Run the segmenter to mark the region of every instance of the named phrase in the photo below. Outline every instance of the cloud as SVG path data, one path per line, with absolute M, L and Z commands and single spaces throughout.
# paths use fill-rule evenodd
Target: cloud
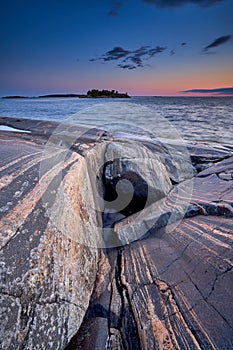
M 121 58 L 125 57 L 131 52 L 120 47 L 115 47 L 102 56 L 102 59 L 105 61 L 117 60 Z
M 111 8 L 109 12 L 108 11 L 108 16 L 117 16 L 119 15 L 119 11 L 122 9 L 123 5 L 123 3 L 119 1 L 112 1 L 111 4 Z
M 204 8 L 212 6 L 220 2 L 226 1 L 224 0 L 141 0 L 144 2 L 155 6 L 161 8 L 167 8 L 165 7 L 171 8 L 180 7 L 189 3 L 197 5 Z M 111 0 L 110 11 L 109 9 L 108 16 L 109 16 L 115 17 L 113 16 L 118 16 L 120 11 L 123 7 L 124 5 L 123 1 L 113 0 Z
M 126 64 L 120 64 L 117 66 L 123 69 L 127 69 L 132 70 L 138 68 L 134 65 Z
M 230 95 L 228 94 L 233 94 L 233 87 L 228 87 L 226 88 L 207 89 L 194 89 L 182 91 L 180 92 L 187 93 L 212 93 L 221 95 L 224 94 L 224 95 L 226 94 Z
M 156 46 L 156 47 L 149 50 L 148 53 L 149 56 L 152 57 L 157 54 L 162 52 L 166 50 L 166 48 L 164 47 Z
M 225 1 L 223 0 L 142 0 L 145 2 L 156 6 L 157 7 L 163 8 L 168 7 L 179 7 L 189 3 L 195 4 L 202 7 L 208 7 L 220 2 Z
M 131 61 L 134 65 L 135 63 L 135 68 L 138 67 L 142 67 L 144 66 L 142 57 L 148 55 L 149 49 L 151 47 L 147 46 L 143 46 L 138 49 L 134 51 L 131 51 L 131 54 L 133 55 L 129 55 L 125 58 L 123 62 Z
M 204 52 L 206 52 L 210 49 L 216 47 L 217 47 L 225 43 L 230 40 L 231 36 L 232 35 L 225 35 L 227 36 L 222 36 L 216 39 L 210 44 L 203 49 Z
M 121 60 L 121 63 L 117 65 L 119 68 L 132 70 L 133 69 L 147 66 L 148 65 L 144 63 L 145 60 L 149 60 L 157 54 L 162 52 L 167 49 L 164 47 L 158 46 L 154 47 L 146 46 L 141 46 L 141 47 L 133 51 L 127 50 L 121 47 L 115 47 L 98 58 L 93 58 L 89 60 L 90 62 L 99 61 L 99 60 L 105 62 L 117 60 Z

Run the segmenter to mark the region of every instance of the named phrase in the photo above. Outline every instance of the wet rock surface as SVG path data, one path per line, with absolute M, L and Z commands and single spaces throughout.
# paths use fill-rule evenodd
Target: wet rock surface
M 232 277 L 233 197 L 233 162 L 232 147 L 225 145 L 212 146 L 193 144 L 186 145 L 190 157 L 185 156 L 180 145 L 174 144 L 167 146 L 156 140 L 136 141 L 131 149 L 126 147 L 127 141 L 94 129 L 75 140 L 76 126 L 67 126 L 61 143 L 58 135 L 52 139 L 53 146 L 49 153 L 44 153 L 48 138 L 57 127 L 56 123 L 1 118 L 0 123 L 6 125 L 32 131 L 32 133 L 1 132 L 0 193 L 1 236 L 0 243 L 0 344 L 3 349 L 65 349 L 69 350 L 92 349 L 209 349 L 230 350 L 233 346 L 232 297 L 233 281 Z M 133 188 L 133 193 L 123 210 L 114 204 L 119 194 L 128 194 Z M 98 198 L 92 193 L 96 191 L 111 203 L 98 207 Z M 113 203 L 113 213 L 103 212 Z M 104 227 L 110 228 L 107 240 L 104 234 Z M 102 218 L 110 220 L 102 225 Z M 117 187 L 121 180 L 128 180 Z M 68 147 L 71 138 L 72 147 Z

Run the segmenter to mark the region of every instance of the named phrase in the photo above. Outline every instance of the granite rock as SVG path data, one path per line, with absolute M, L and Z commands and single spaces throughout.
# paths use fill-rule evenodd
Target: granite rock
M 233 261 L 232 245 L 233 229 L 232 220 L 233 216 L 232 207 L 233 180 L 231 176 L 232 152 L 225 146 L 223 151 L 218 148 L 196 145 L 189 145 L 192 164 L 196 169 L 191 179 L 185 178 L 174 184 L 172 190 L 163 198 L 140 211 L 115 222 L 113 232 L 121 238 L 122 246 L 115 249 L 107 249 L 101 256 L 98 275 L 89 307 L 79 331 L 68 346 L 66 350 L 89 349 L 156 349 L 209 349 L 227 350 L 233 347 L 232 303 L 231 292 L 233 285 L 232 271 Z M 163 154 L 163 159 L 169 156 L 154 142 L 149 149 L 156 148 L 156 153 Z M 227 179 L 218 174 L 230 174 Z M 88 334 L 91 344 L 87 339 L 83 334 Z M 136 233 L 145 232 L 142 237 Z M 204 170 L 200 172 L 200 163 Z
M 55 145 L 49 152 L 45 152 L 48 139 L 38 130 L 37 134 L 20 134 L 13 132 L 1 132 L 1 194 L 0 211 L 1 219 L 0 260 L 0 340 L 2 349 L 64 349 L 71 338 L 77 331 L 85 314 L 93 288 L 97 272 L 98 252 L 96 248 L 98 244 L 98 226 L 100 227 L 101 218 L 94 210 L 90 213 L 89 208 L 94 206 L 94 199 L 87 175 L 87 167 L 81 146 L 85 146 L 85 153 L 92 148 L 93 144 L 83 142 L 79 144 L 80 154 Z M 93 165 L 94 156 L 87 161 Z M 42 129 L 46 129 L 45 121 Z
M 233 346 L 232 301 L 232 229 L 233 207 L 232 148 L 225 145 L 212 146 L 188 143 L 186 154 L 183 146 L 175 143 L 167 144 L 152 140 L 133 140 L 133 136 L 121 138 L 96 130 L 81 133 L 76 126 L 68 125 L 57 133 L 58 124 L 1 118 L 0 123 L 14 127 L 19 123 L 24 130 L 30 130 L 32 134 L 1 132 L 0 189 L 1 193 L 0 288 L 1 301 L 0 312 L 1 347 L 5 349 L 64 349 L 68 350 L 93 349 L 161 349 L 230 350 Z M 109 213 L 111 223 L 101 222 L 107 218 L 105 211 L 117 199 L 113 196 L 127 194 L 133 189 L 133 194 L 124 208 L 115 207 L 115 213 Z M 105 225 L 110 228 L 108 241 L 104 235 Z M 122 184 L 117 191 L 117 184 L 126 179 Z

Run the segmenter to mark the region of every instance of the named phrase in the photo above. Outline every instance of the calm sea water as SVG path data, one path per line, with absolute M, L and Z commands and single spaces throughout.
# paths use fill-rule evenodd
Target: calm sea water
M 3 99 L 0 99 L 0 115 L 3 116 L 47 120 L 53 120 L 63 122 L 72 117 L 78 123 L 101 126 L 111 129 L 112 123 L 122 123 L 121 130 L 127 132 L 135 132 L 135 127 L 140 129 L 140 133 L 145 134 L 149 132 L 154 136 L 163 136 L 172 137 L 174 133 L 179 134 L 182 139 L 210 143 L 233 144 L 233 97 L 134 97 L 130 99 L 102 99 L 54 98 Z

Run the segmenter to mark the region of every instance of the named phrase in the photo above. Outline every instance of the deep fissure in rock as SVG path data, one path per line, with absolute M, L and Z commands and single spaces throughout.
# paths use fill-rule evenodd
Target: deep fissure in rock
M 139 212 L 150 205 L 156 200 L 158 200 L 164 197 L 163 193 L 157 189 L 150 187 L 145 179 L 135 172 L 131 171 L 124 171 L 120 172 L 114 177 L 106 176 L 107 168 L 109 165 L 117 167 L 120 163 L 121 159 L 119 159 L 105 163 L 101 170 L 102 176 L 102 182 L 104 190 L 103 197 L 105 201 L 105 210 L 103 216 L 103 227 L 113 227 L 114 224 L 129 216 Z
M 122 303 L 121 308 L 121 327 L 120 332 L 121 332 L 124 349 L 130 349 L 135 350 L 140 349 L 139 335 L 131 304 L 127 289 L 125 287 L 122 283 L 121 277 L 122 271 L 122 248 L 118 248 L 117 262 L 116 271 L 116 285 L 121 298 Z

